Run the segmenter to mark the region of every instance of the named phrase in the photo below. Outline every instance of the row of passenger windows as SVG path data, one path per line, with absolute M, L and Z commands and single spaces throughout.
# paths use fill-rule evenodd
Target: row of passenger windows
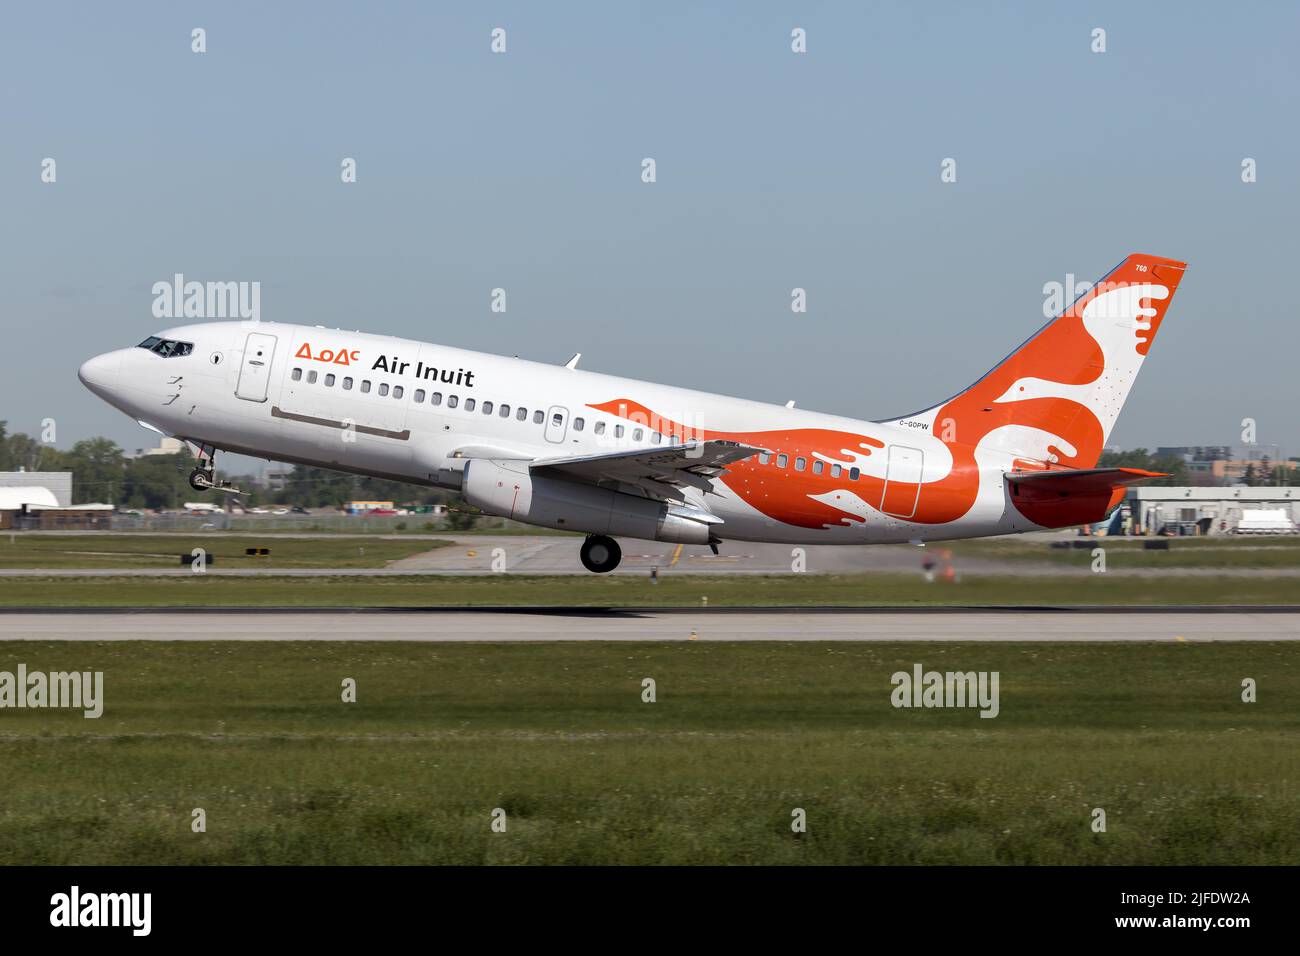
M 786 468 L 789 464 L 789 455 L 782 453 L 775 455 L 761 453 L 758 457 L 760 464 L 770 464 L 774 456 L 777 468 Z M 845 471 L 842 465 L 837 463 L 830 463 L 830 478 L 840 478 Z M 814 475 L 821 475 L 825 470 L 826 463 L 821 460 L 813 460 L 811 470 Z M 805 471 L 808 467 L 808 460 L 803 457 L 795 457 L 794 462 L 794 471 Z M 860 476 L 860 469 L 855 466 L 847 469 L 848 480 L 857 481 Z
M 479 409 L 483 415 L 496 415 L 501 418 L 511 418 L 512 412 L 517 421 L 523 422 L 529 419 L 529 410 L 524 407 L 516 407 L 503 403 L 498 405 L 488 399 L 479 403 L 475 398 L 467 397 L 461 407 L 459 396 L 452 394 L 445 396 L 446 408 L 462 407 L 467 413 Z M 307 384 L 316 384 L 319 380 L 326 387 L 340 386 L 344 390 L 351 390 L 357 384 L 351 376 L 338 377 L 333 373 L 326 373 L 322 376 L 316 371 L 294 367 L 291 372 L 291 379 L 296 382 L 305 380 Z M 415 404 L 427 404 L 438 407 L 444 403 L 444 394 L 436 391 L 429 393 L 423 388 L 413 390 L 412 399 Z M 379 383 L 375 390 L 378 395 L 402 399 L 405 393 L 404 386 Z M 585 431 L 586 423 L 584 417 L 575 417 L 570 424 L 574 432 Z M 643 441 L 646 429 L 640 427 L 631 429 L 632 441 Z M 531 413 L 532 423 L 541 424 L 545 421 L 545 412 L 539 409 Z M 606 422 L 598 421 L 593 424 L 593 433 L 600 436 L 606 433 Z M 371 380 L 361 379 L 358 391 L 369 394 L 373 388 Z M 659 431 L 650 431 L 650 439 L 653 444 L 660 444 L 665 437 Z M 624 438 L 625 425 L 615 424 L 613 430 L 614 438 Z M 553 413 L 553 426 L 563 426 L 565 418 L 562 413 Z M 680 436 L 669 436 L 669 444 L 680 444 Z
M 487 399 L 478 406 L 475 398 L 465 398 L 463 406 L 464 411 L 473 412 L 479 406 L 483 415 L 495 414 L 501 418 L 511 418 L 512 406 L 504 403 L 497 405 Z M 308 370 L 305 374 L 306 384 L 316 384 L 319 378 L 327 388 L 339 384 L 343 390 L 351 390 L 355 383 L 351 376 L 336 377 L 335 373 L 325 373 L 321 378 L 316 370 Z M 414 403 L 435 406 L 443 405 L 444 395 L 440 392 L 427 393 L 424 388 L 413 390 L 412 399 Z M 775 458 L 776 467 L 785 469 L 790 465 L 789 455 L 782 453 L 774 455 L 762 453 L 757 456 L 760 464 L 767 465 Z M 405 392 L 403 386 L 378 383 L 377 395 L 402 399 Z M 529 420 L 529 410 L 524 407 L 513 408 L 515 420 L 522 422 Z M 586 424 L 584 417 L 575 417 L 570 424 L 574 432 L 583 432 Z M 845 471 L 840 463 L 831 463 L 829 477 L 840 478 Z M 804 471 L 809 467 L 806 457 L 795 457 L 793 470 Z M 646 428 L 634 427 L 631 431 L 632 442 L 644 440 Z M 814 459 L 811 470 L 816 476 L 824 473 L 826 462 Z M 457 395 L 451 394 L 445 397 L 446 407 L 456 409 L 461 401 Z M 542 424 L 545 420 L 545 412 L 539 409 L 533 411 L 531 417 L 534 424 Z M 606 421 L 596 421 L 593 426 L 593 435 L 606 434 Z M 362 378 L 359 387 L 360 393 L 371 393 L 373 382 Z M 304 380 L 304 369 L 297 367 L 292 369 L 291 378 L 295 382 Z M 623 438 L 626 432 L 624 424 L 614 424 L 613 438 Z M 852 467 L 847 469 L 848 480 L 857 481 L 860 476 L 860 468 Z M 651 430 L 650 437 L 651 444 L 661 444 L 664 438 L 662 433 Z M 554 413 L 552 423 L 556 428 L 564 425 L 564 414 Z M 678 435 L 670 435 L 669 445 L 680 445 L 681 439 Z

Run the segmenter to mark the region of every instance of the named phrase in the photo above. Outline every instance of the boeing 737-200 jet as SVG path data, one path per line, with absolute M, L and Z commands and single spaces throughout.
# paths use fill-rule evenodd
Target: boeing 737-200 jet
M 725 540 L 810 544 L 925 542 L 1067 527 L 1102 520 L 1121 502 L 1127 485 L 1160 475 L 1138 469 L 1097 467 L 1098 459 L 1186 268 L 1183 262 L 1135 253 L 975 383 L 949 400 L 904 417 L 872 422 L 578 370 L 576 359 L 558 366 L 374 334 L 267 322 L 208 322 L 159 331 L 139 344 L 88 359 L 78 376 L 91 391 L 150 429 L 186 440 L 198 459 L 190 482 L 197 488 L 219 487 L 214 462 L 218 450 L 455 490 L 481 512 L 549 528 L 585 533 L 580 560 L 591 572 L 611 572 L 622 558 L 615 536 L 714 546 Z

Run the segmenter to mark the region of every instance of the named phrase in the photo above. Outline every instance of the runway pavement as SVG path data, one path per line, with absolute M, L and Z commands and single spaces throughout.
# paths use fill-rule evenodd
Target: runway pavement
M 64 640 L 69 641 L 170 640 L 514 642 L 529 641 L 784 641 L 1173 642 L 1300 640 L 1300 613 L 1235 610 L 1200 613 L 1182 611 L 954 610 L 938 613 L 893 610 L 825 612 L 746 610 L 517 610 L 505 611 L 415 610 L 353 611 L 347 609 L 297 612 L 285 609 L 273 611 L 9 612 L 0 613 L 0 640 Z

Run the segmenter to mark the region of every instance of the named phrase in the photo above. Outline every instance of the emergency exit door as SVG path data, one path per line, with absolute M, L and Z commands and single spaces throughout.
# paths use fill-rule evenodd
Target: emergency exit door
M 547 413 L 547 419 L 544 434 L 547 441 L 558 443 L 563 441 L 567 430 L 568 409 L 562 406 L 551 406 Z
M 267 400 L 271 366 L 277 340 L 275 336 L 269 334 L 254 332 L 247 336 L 242 363 L 236 388 L 237 397 L 248 401 L 263 402 Z

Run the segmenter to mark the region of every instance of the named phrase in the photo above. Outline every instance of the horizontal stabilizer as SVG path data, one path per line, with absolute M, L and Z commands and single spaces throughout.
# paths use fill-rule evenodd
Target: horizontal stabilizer
M 1028 490 L 1050 493 L 1078 495 L 1095 495 L 1104 494 L 1115 489 L 1157 478 L 1168 477 L 1167 474 L 1132 468 L 1095 468 L 1091 469 L 1012 472 L 1005 476 L 1007 481 L 1023 485 Z

